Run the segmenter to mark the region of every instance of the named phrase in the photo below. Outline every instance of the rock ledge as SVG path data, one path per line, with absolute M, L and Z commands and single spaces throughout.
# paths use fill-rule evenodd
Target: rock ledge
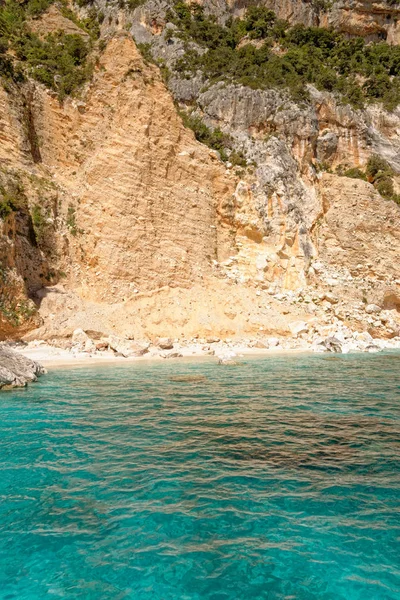
M 3 344 L 0 348 L 0 389 L 8 389 L 16 387 L 22 387 L 26 386 L 28 382 L 36 381 L 39 376 L 46 373 L 46 370 L 38 363 L 28 358 L 6 346 Z

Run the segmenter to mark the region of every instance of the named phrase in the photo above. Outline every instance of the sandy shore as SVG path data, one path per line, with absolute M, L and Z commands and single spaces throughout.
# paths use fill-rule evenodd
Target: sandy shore
M 321 352 L 328 350 L 323 346 L 313 343 L 313 339 L 284 338 L 280 339 L 270 338 L 271 342 L 263 344 L 256 340 L 219 340 L 207 342 L 203 340 L 188 340 L 169 342 L 168 350 L 161 349 L 160 345 L 150 345 L 147 352 L 140 356 L 123 356 L 124 349 L 119 353 L 110 349 L 86 351 L 84 343 L 74 344 L 69 348 L 60 348 L 39 340 L 25 344 L 13 344 L 14 349 L 49 369 L 54 368 L 99 365 L 122 365 L 147 361 L 178 361 L 194 359 L 199 361 L 203 358 L 215 360 L 234 361 L 246 356 L 265 356 Z M 355 341 L 354 337 L 341 341 L 339 347 L 339 353 L 358 352 L 374 352 L 382 350 L 400 350 L 400 339 L 394 340 L 376 340 L 370 337 L 365 340 Z M 338 351 L 330 348 L 330 351 Z
M 47 368 L 54 368 L 99 365 L 125 365 L 131 363 L 150 361 L 177 361 L 206 358 L 218 361 L 220 356 L 222 356 L 228 352 L 235 352 L 238 358 L 251 355 L 256 356 L 266 356 L 270 355 L 300 353 L 309 352 L 309 349 L 261 348 L 250 348 L 245 346 L 232 348 L 223 347 L 216 348 L 215 354 L 205 352 L 194 346 L 188 346 L 177 350 L 183 356 L 174 358 L 167 359 L 160 355 L 160 353 L 151 351 L 139 357 L 125 357 L 117 356 L 112 352 L 91 353 L 70 351 L 43 344 L 35 347 L 29 346 L 14 348 L 26 356 L 40 363 Z

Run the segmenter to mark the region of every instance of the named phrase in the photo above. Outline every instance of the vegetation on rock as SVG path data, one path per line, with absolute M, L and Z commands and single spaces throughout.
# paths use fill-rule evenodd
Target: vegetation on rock
M 382 197 L 400 204 L 400 195 L 394 192 L 394 187 L 393 178 L 395 174 L 388 162 L 381 157 L 373 154 L 369 159 L 366 166 L 365 172 L 358 168 L 351 168 L 344 172 L 343 175 L 348 177 L 360 179 L 371 182 Z
M 6 186 L 0 181 L 0 219 L 4 220 L 13 212 L 26 208 L 27 205 L 27 201 L 23 186 L 18 180 L 12 180 L 8 180 Z
M 228 158 L 227 152 L 230 142 L 230 136 L 222 132 L 219 128 L 211 129 L 206 126 L 200 117 L 188 114 L 184 112 L 180 112 L 181 117 L 184 125 L 192 129 L 195 135 L 196 139 L 219 153 L 222 160 L 227 160 Z
M 387 162 L 381 157 L 374 155 L 373 154 L 368 161 L 366 168 L 366 173 L 368 180 L 372 182 L 374 186 L 381 195 L 383 197 L 389 200 L 393 200 L 400 205 L 400 195 L 396 193 L 395 194 L 393 181 L 394 171 Z
M 60 32 L 49 34 L 43 39 L 29 30 L 27 19 L 39 16 L 54 0 L 28 0 L 24 2 L 18 3 L 13 0 L 6 0 L 0 7 L 0 75 L 19 81 L 23 80 L 27 76 L 32 77 L 58 93 L 61 100 L 67 95 L 73 93 L 91 76 L 92 66 L 88 60 L 90 45 L 82 36 Z M 95 37 L 95 23 L 99 23 L 97 12 L 95 17 L 92 13 L 85 22 L 78 22 L 77 18 L 72 19 Z M 71 17 L 72 13 L 65 6 L 61 9 L 67 12 L 66 16 Z
M 389 110 L 400 104 L 400 46 L 389 46 L 386 42 L 366 43 L 362 37 L 347 38 L 342 34 L 329 29 L 299 25 L 292 26 L 276 17 L 275 13 L 263 7 L 249 7 L 243 19 L 231 19 L 224 25 L 219 24 L 212 16 L 205 15 L 203 8 L 197 4 L 189 5 L 179 0 L 167 14 L 167 19 L 177 27 L 173 34 L 184 41 L 185 54 L 175 62 L 175 69 L 181 76 L 190 77 L 199 70 L 208 81 L 220 80 L 239 83 L 254 88 L 287 88 L 296 100 L 308 99 L 307 84 L 314 84 L 318 89 L 336 93 L 344 101 L 359 109 L 367 102 L 381 101 Z M 193 41 L 198 47 L 196 51 Z

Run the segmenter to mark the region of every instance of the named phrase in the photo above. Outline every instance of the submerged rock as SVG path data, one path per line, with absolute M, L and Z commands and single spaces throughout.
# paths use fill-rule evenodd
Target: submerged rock
M 0 389 L 4 389 L 16 387 L 23 387 L 29 382 L 36 381 L 39 376 L 46 373 L 46 371 L 43 366 L 6 346 L 0 346 Z
M 233 359 L 227 358 L 220 358 L 218 362 L 219 365 L 232 366 L 236 366 L 240 364 L 239 362 Z
M 169 377 L 169 381 L 174 382 L 180 382 L 184 383 L 188 382 L 192 383 L 193 382 L 202 382 L 207 381 L 207 378 L 203 375 L 181 375 L 177 376 L 173 376 Z
M 218 355 L 218 364 L 220 365 L 224 365 L 235 366 L 239 364 L 235 359 L 236 359 L 237 355 L 234 351 L 228 350 L 222 354 Z
M 365 349 L 366 352 L 374 353 L 375 352 L 379 352 L 382 350 L 378 345 L 374 344 L 369 344 Z

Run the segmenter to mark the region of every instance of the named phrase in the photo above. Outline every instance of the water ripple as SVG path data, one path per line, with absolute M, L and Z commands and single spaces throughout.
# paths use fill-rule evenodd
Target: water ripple
M 317 356 L 280 357 L 247 360 L 235 369 L 216 366 L 213 360 L 57 370 L 26 390 L 2 394 L 0 408 L 0 600 L 40 600 L 44 598 L 166 600 L 281 599 L 292 600 L 384 600 L 400 598 L 400 399 L 399 354 L 333 357 Z

